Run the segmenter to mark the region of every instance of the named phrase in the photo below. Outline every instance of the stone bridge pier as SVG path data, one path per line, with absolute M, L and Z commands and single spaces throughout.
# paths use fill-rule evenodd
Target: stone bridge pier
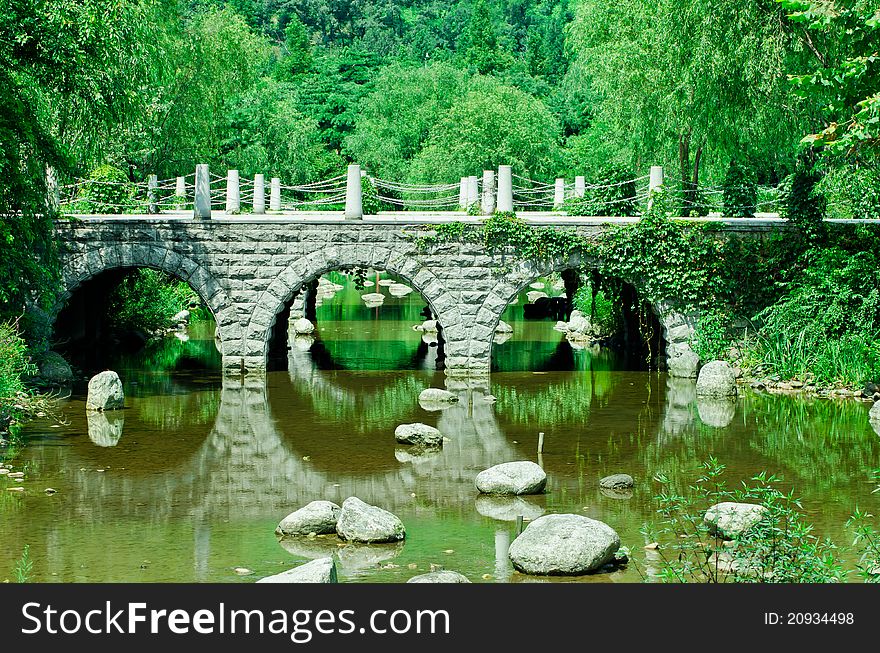
M 560 260 L 542 264 L 519 259 L 515 250 L 489 255 L 479 243 L 449 242 L 421 249 L 415 239 L 425 234 L 426 222 L 376 217 L 353 221 L 329 217 L 216 217 L 212 219 L 87 216 L 56 222 L 61 258 L 63 290 L 52 316 L 56 317 L 76 289 L 107 270 L 153 267 L 186 281 L 211 310 L 216 320 L 224 370 L 230 374 L 262 374 L 266 368 L 268 347 L 277 318 L 303 286 L 330 271 L 365 267 L 392 273 L 420 293 L 442 325 L 446 342 L 446 373 L 451 376 L 471 377 L 489 375 L 493 334 L 504 310 L 519 292 L 542 275 L 591 264 L 580 260 Z M 691 349 L 696 316 L 677 313 L 669 302 L 654 305 L 666 340 L 669 371 L 676 376 L 695 376 L 699 361 Z M 596 238 L 608 225 L 596 221 L 564 226 Z

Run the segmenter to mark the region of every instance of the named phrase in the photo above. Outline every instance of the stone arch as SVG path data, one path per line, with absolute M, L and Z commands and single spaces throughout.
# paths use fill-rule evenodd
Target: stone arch
M 230 357 L 239 368 L 241 364 L 241 347 L 243 330 L 233 304 L 226 291 L 206 268 L 190 258 L 162 245 L 151 244 L 104 244 L 99 248 L 93 248 L 85 253 L 62 259 L 61 273 L 62 289 L 58 300 L 50 312 L 50 321 L 53 325 L 75 290 L 84 283 L 104 272 L 115 269 L 132 268 L 149 268 L 159 270 L 186 282 L 208 307 L 215 318 L 225 368 L 229 363 Z
M 494 333 L 504 311 L 515 298 L 537 278 L 569 269 L 584 267 L 597 267 L 598 261 L 575 254 L 569 257 L 559 257 L 551 261 L 521 261 L 508 273 L 494 284 L 477 313 L 475 324 L 471 331 L 469 358 L 476 367 L 488 374 L 490 368 Z M 689 378 L 695 377 L 699 366 L 699 358 L 692 349 L 698 315 L 694 313 L 683 314 L 675 308 L 673 301 L 652 302 L 652 308 L 660 323 L 666 347 L 666 364 L 670 375 Z M 639 291 L 639 284 L 624 280 L 629 283 Z
M 383 246 L 343 245 L 323 247 L 300 257 L 282 271 L 259 297 L 247 326 L 245 338 L 245 365 L 247 369 L 265 369 L 270 337 L 278 315 L 305 284 L 330 271 L 358 267 L 364 267 L 385 271 L 400 277 L 420 293 L 438 319 L 444 330 L 447 368 L 465 366 L 468 348 L 468 334 L 458 306 L 434 272 L 410 255 Z

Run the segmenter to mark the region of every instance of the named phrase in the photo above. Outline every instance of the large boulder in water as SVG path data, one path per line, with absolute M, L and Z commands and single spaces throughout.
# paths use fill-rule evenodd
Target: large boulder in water
M 601 479 L 599 483 L 600 488 L 616 490 L 620 490 L 632 488 L 634 484 L 633 478 L 627 474 L 620 473 L 607 476 Z
M 551 514 L 539 518 L 529 524 L 510 546 L 509 557 L 514 567 L 524 573 L 538 575 L 579 575 L 589 573 L 614 560 L 614 555 L 620 546 L 620 538 L 612 528 L 603 522 L 574 514 Z
M 475 480 L 476 488 L 483 494 L 504 494 L 511 495 L 534 494 L 542 492 L 546 485 L 547 475 L 541 467 L 530 461 L 515 461 L 493 466 L 479 473 Z
M 667 347 L 667 371 L 670 376 L 676 378 L 696 378 L 700 360 L 699 356 L 695 353 L 687 342 L 672 342 Z
M 869 420 L 873 423 L 880 423 L 880 399 L 876 402 L 875 402 L 869 412 Z
M 258 580 L 257 583 L 338 583 L 336 568 L 332 558 L 328 557 L 311 561 L 295 568 L 281 573 Z
M 457 572 L 449 570 L 440 570 L 423 574 L 410 578 L 406 583 L 472 583 L 465 576 Z
M 279 535 L 294 536 L 305 536 L 311 533 L 322 534 L 335 533 L 341 507 L 331 501 L 317 500 L 310 503 L 286 516 L 278 525 L 275 532 Z
M 763 506 L 756 504 L 729 502 L 722 502 L 709 507 L 704 516 L 704 521 L 709 528 L 711 533 L 716 534 L 726 539 L 732 539 L 746 532 L 760 521 L 767 511 Z
M 350 497 L 343 503 L 337 524 L 336 531 L 343 540 L 365 543 L 379 543 L 399 541 L 405 539 L 405 527 L 399 518 L 386 510 L 367 504 L 356 497 Z
M 397 427 L 395 431 L 395 437 L 397 442 L 401 444 L 418 445 L 424 447 L 443 447 L 443 436 L 438 429 L 422 423 L 414 423 L 412 424 L 402 424 Z
M 727 362 L 716 360 L 708 363 L 701 368 L 697 379 L 696 390 L 697 396 L 710 397 L 728 397 L 737 395 L 737 387 L 735 374 L 732 368 Z
M 454 403 L 459 401 L 458 397 L 453 393 L 443 389 L 431 388 L 427 388 L 421 392 L 418 398 L 419 402 L 432 403 Z
M 315 327 L 311 321 L 303 317 L 294 320 L 291 326 L 291 330 L 296 334 L 300 334 L 304 335 L 311 334 L 314 330 Z
M 87 410 L 105 411 L 124 409 L 124 395 L 122 383 L 117 373 L 113 371 L 104 371 L 91 378 L 88 385 L 88 392 L 86 406 Z

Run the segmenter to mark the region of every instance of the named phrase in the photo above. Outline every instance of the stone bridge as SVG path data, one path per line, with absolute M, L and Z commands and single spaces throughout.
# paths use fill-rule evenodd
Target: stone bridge
M 424 226 L 452 219 L 465 221 L 478 219 L 455 215 L 401 213 L 346 220 L 337 214 L 267 217 L 217 216 L 205 221 L 181 216 L 81 216 L 55 223 L 61 256 L 63 292 L 52 312 L 53 321 L 78 287 L 107 270 L 150 267 L 186 280 L 215 316 L 225 373 L 234 374 L 265 372 L 269 343 L 277 318 L 303 286 L 328 271 L 364 267 L 385 271 L 402 279 L 421 294 L 445 331 L 446 374 L 453 376 L 483 376 L 489 373 L 494 331 L 504 310 L 520 291 L 541 276 L 594 263 L 573 258 L 544 263 L 517 259 L 515 251 L 491 256 L 476 243 L 452 242 L 420 250 L 413 238 L 424 234 Z M 653 305 L 666 340 L 667 366 L 672 375 L 694 376 L 698 362 L 690 346 L 693 339 L 695 316 L 677 313 L 672 300 Z M 633 220 L 549 217 L 537 215 L 526 218 L 530 223 L 577 230 L 583 236 L 596 238 L 610 225 Z M 765 218 L 722 221 L 729 232 L 759 232 L 780 228 L 781 221 Z

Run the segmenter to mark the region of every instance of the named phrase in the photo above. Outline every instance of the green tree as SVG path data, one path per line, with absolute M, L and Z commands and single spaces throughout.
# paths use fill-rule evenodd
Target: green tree
M 435 64 L 416 68 L 394 63 L 380 72 L 376 78 L 372 91 L 361 102 L 354 131 L 346 137 L 345 143 L 348 154 L 373 174 L 393 180 L 404 180 L 411 161 L 421 151 L 432 129 L 458 100 L 467 88 L 467 74 L 447 64 Z
M 426 145 L 413 160 L 410 176 L 414 181 L 430 181 L 447 182 L 495 168 L 500 164 L 511 165 L 517 174 L 542 178 L 553 176 L 560 165 L 560 124 L 543 102 L 514 88 L 503 85 L 492 79 L 476 77 L 471 83 L 471 89 L 455 103 L 437 124 L 430 130 Z
M 509 66 L 512 60 L 508 52 L 500 46 L 493 22 L 489 7 L 485 0 L 478 0 L 473 8 L 471 18 L 463 35 L 461 48 L 465 63 L 481 74 L 487 74 L 501 70 Z

